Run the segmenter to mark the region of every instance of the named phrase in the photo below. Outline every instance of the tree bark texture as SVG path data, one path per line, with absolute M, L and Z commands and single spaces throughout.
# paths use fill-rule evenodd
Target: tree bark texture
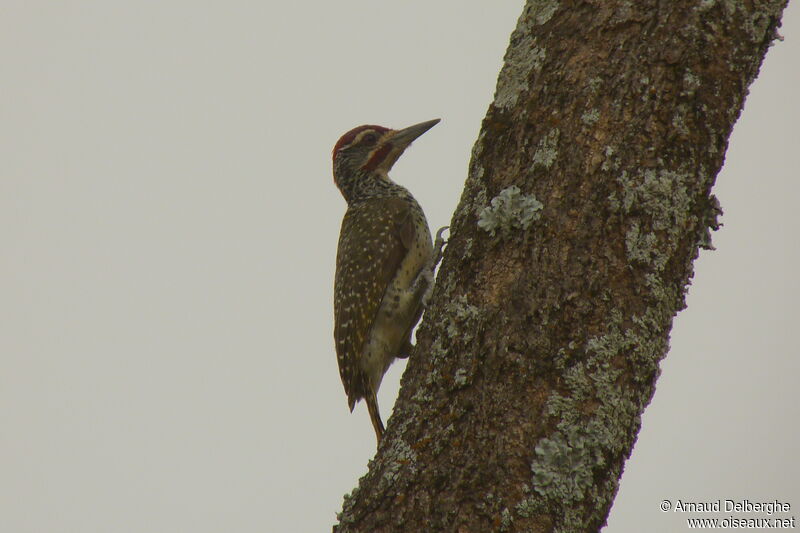
M 451 223 L 451 234 L 432 300 L 421 327 L 384 440 L 361 483 L 345 500 L 335 532 L 501 531 L 548 532 L 598 531 L 604 524 L 640 427 L 641 415 L 653 395 L 673 318 L 682 307 L 698 249 L 710 246 L 710 230 L 716 228 L 719 207 L 710 191 L 723 161 L 729 135 L 778 25 L 787 0 L 564 1 L 528 0 L 511 39 L 494 97 L 475 145 L 462 198 Z

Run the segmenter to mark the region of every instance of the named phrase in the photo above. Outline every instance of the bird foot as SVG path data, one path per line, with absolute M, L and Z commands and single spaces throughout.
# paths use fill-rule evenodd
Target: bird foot
M 449 229 L 449 226 L 442 226 L 437 232 L 435 238 L 434 245 L 433 254 L 431 262 L 432 263 L 431 270 L 435 269 L 435 268 L 442 259 L 444 245 L 447 244 L 448 241 L 441 236 L 445 231 Z
M 416 345 L 409 340 L 404 343 L 399 352 L 397 356 L 398 359 L 404 359 L 408 358 L 414 349 Z
M 434 271 L 441 260 L 443 255 L 443 247 L 448 241 L 442 237 L 443 232 L 449 229 L 449 226 L 443 226 L 437 231 L 434 244 L 433 251 L 431 258 L 427 265 L 421 270 L 413 285 L 413 290 L 420 290 L 423 282 L 425 283 L 424 291 L 422 295 L 421 301 L 423 308 L 427 307 L 429 301 L 432 294 L 434 283 Z

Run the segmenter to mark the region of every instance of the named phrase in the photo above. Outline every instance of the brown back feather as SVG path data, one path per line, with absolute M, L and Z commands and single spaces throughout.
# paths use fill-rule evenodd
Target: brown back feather
M 341 378 L 352 410 L 357 400 L 369 394 L 367 379 L 356 362 L 360 356 L 385 293 L 415 237 L 415 231 L 409 203 L 400 198 L 375 198 L 349 207 L 343 220 L 338 248 L 334 293 L 335 343 Z

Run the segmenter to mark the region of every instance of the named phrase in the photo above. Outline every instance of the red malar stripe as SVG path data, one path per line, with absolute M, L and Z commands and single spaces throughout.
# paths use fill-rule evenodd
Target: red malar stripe
M 389 143 L 385 144 L 375 151 L 367 162 L 362 168 L 367 171 L 373 171 L 386 157 L 392 150 L 393 146 Z

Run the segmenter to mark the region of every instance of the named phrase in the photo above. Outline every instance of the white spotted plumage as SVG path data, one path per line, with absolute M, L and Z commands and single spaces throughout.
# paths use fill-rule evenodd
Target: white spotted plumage
M 433 255 L 431 234 L 422 209 L 407 189 L 393 182 L 388 176 L 390 167 L 412 140 L 434 125 L 438 120 L 396 131 L 376 126 L 362 126 L 344 134 L 334 149 L 334 179 L 349 205 L 342 222 L 337 253 L 334 295 L 334 337 L 340 373 L 351 411 L 359 399 L 365 398 L 378 441 L 384 431 L 378 410 L 376 395 L 384 374 L 394 359 L 408 355 L 411 333 L 422 312 L 422 294 L 428 285 L 417 281 Z

